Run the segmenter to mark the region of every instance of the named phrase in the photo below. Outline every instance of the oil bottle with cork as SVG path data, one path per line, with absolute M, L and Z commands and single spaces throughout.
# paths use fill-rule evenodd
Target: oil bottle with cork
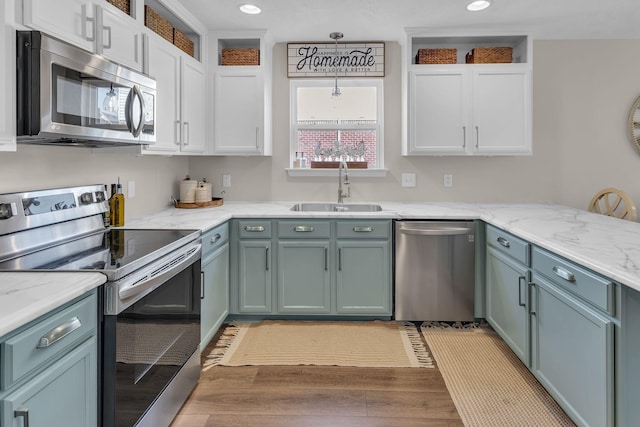
M 111 196 L 109 200 L 110 216 L 112 226 L 119 227 L 124 226 L 125 212 L 125 205 L 124 196 L 122 192 L 122 189 L 119 176 L 117 184 L 112 184 L 111 189 Z

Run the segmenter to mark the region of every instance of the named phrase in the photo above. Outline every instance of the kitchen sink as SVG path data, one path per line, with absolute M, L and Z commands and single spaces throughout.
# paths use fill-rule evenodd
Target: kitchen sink
M 382 211 L 382 206 L 375 204 L 363 204 L 329 203 L 299 203 L 292 206 L 291 211 L 320 212 L 377 212 Z

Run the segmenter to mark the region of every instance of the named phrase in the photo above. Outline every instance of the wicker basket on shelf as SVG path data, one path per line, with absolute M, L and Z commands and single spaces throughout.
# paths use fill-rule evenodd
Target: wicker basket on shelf
M 222 49 L 221 60 L 221 65 L 227 66 L 246 65 L 260 65 L 259 54 L 259 49 L 255 48 L 229 48 L 227 49 Z
M 122 11 L 128 15 L 130 15 L 130 0 L 108 0 L 106 1 Z
M 194 42 L 180 31 L 174 27 L 173 32 L 173 41 L 174 45 L 181 49 L 186 53 L 193 57 L 194 55 Z
M 416 64 L 457 64 L 457 49 L 453 48 L 430 48 L 428 49 L 419 49 L 415 59 Z
M 466 64 L 483 63 L 512 63 L 513 48 L 509 47 L 476 47 L 466 54 Z
M 174 31 L 172 24 L 167 20 L 155 11 L 149 6 L 145 5 L 145 26 L 149 28 L 153 31 L 158 34 L 165 39 L 172 43 L 173 43 Z

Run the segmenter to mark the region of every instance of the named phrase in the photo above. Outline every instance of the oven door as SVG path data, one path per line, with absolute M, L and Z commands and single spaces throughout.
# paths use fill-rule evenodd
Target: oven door
M 197 366 L 191 367 L 188 375 L 193 377 L 185 387 L 183 379 L 180 388 L 186 388 L 184 399 L 192 390 L 199 374 L 200 311 L 201 265 L 199 258 L 116 315 L 104 315 L 103 324 L 103 372 L 102 376 L 103 426 L 119 426 L 150 425 L 144 419 L 157 419 L 160 412 L 168 425 L 184 400 L 177 402 L 165 398 L 163 404 L 160 397 L 173 382 L 180 382 L 178 377 L 186 375 L 184 367 L 192 360 L 197 359 Z M 157 407 L 166 404 L 178 406 L 170 409 Z

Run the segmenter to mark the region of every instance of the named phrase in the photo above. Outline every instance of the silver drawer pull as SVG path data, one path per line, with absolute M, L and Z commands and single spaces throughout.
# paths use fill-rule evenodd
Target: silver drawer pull
M 509 248 L 510 248 L 510 242 L 502 237 L 498 237 L 497 240 L 498 243 L 504 247 Z
M 23 417 L 23 427 L 29 427 L 29 409 L 21 407 L 14 411 L 14 418 Z
M 261 232 L 265 231 L 265 227 L 263 226 L 245 226 L 245 231 L 250 232 Z
M 576 280 L 574 274 L 558 266 L 553 266 L 552 270 L 555 274 L 563 279 L 568 281 L 571 282 L 575 282 Z
M 312 232 L 314 231 L 314 227 L 312 226 L 296 226 L 294 229 L 295 232 Z
M 73 318 L 60 325 L 56 327 L 51 330 L 41 338 L 36 348 L 44 348 L 48 347 L 52 345 L 69 334 L 82 326 L 82 325 L 78 317 L 73 317 Z
M 369 226 L 357 226 L 353 227 L 353 229 L 354 232 L 371 232 L 373 231 L 373 227 Z
M 215 244 L 217 241 L 221 239 L 221 235 L 219 234 L 217 234 L 213 236 L 210 241 L 211 244 Z

